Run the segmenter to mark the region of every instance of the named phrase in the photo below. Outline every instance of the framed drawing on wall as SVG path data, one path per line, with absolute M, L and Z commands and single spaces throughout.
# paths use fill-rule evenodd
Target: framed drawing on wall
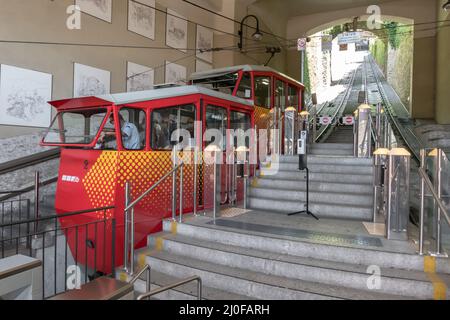
M 197 58 L 201 59 L 210 63 L 214 62 L 213 61 L 213 56 L 212 51 L 208 51 L 204 52 L 206 50 L 211 50 L 213 47 L 213 31 L 210 29 L 197 25 L 197 29 L 196 48 L 197 49 L 196 54 Z
M 210 64 L 206 63 L 201 60 L 196 59 L 196 72 L 200 72 L 212 70 L 213 68 L 214 67 Z
M 165 74 L 165 83 L 169 83 L 184 84 L 186 83 L 187 71 L 186 67 L 183 66 L 175 63 L 172 63 L 168 61 L 166 61 Z
M 52 99 L 52 75 L 45 73 L 16 67 L 7 65 L 0 65 L 0 124 L 7 125 L 35 127 L 50 127 L 52 107 L 46 103 Z
M 156 17 L 155 4 L 155 0 L 128 0 L 128 30 L 135 33 L 153 40 L 155 39 L 155 21 Z
M 74 97 L 97 96 L 95 95 L 110 94 L 111 72 L 104 70 L 81 64 L 75 63 L 74 66 Z
M 112 0 L 75 0 L 75 5 L 79 6 L 82 12 L 83 12 L 110 23 L 112 22 Z
M 127 92 L 142 91 L 149 90 L 153 89 L 154 81 L 154 70 L 146 66 L 141 65 L 129 62 L 127 64 Z
M 186 52 L 188 42 L 187 38 L 188 28 L 188 23 L 186 18 L 180 15 L 171 9 L 167 9 L 167 15 L 166 38 L 166 45 L 173 48 Z

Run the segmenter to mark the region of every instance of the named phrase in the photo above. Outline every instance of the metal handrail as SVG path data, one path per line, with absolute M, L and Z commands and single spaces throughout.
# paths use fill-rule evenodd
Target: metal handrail
M 433 185 L 426 172 L 423 168 L 419 168 L 419 173 L 422 178 L 423 178 L 425 183 L 430 190 L 433 197 L 439 207 L 444 215 L 445 219 L 450 227 L 450 216 L 447 209 L 440 198 L 437 194 Z
M 148 189 L 132 202 L 128 204 L 129 198 L 129 183 L 127 182 L 125 186 L 126 200 L 124 212 L 124 270 L 133 274 L 134 270 L 134 222 L 134 210 L 135 206 L 163 182 L 171 176 L 173 177 L 173 210 L 172 214 L 174 220 L 176 216 L 176 207 L 175 203 L 176 195 L 176 172 L 180 169 L 180 222 L 182 221 L 183 205 L 183 172 L 184 162 L 182 161 L 168 172 Z M 131 218 L 130 220 L 131 230 L 128 230 L 128 213 L 131 209 Z M 128 249 L 131 253 L 130 264 L 130 270 L 128 270 Z M 128 232 L 130 232 L 130 240 L 129 237 Z
M 56 149 L 52 149 L 34 154 L 13 160 L 0 164 L 0 175 L 6 174 L 12 172 L 34 165 L 49 161 L 60 157 L 61 152 L 59 148 L 54 148 Z
M 144 198 L 150 193 L 163 182 L 175 172 L 176 172 L 185 165 L 182 161 L 180 164 L 175 167 L 167 173 L 158 181 L 154 184 L 146 191 L 140 196 L 126 207 L 123 211 L 128 211 L 137 205 Z
M 129 284 L 133 284 L 145 273 L 143 272 L 147 272 L 146 281 L 146 288 L 147 292 L 151 291 L 151 266 L 147 264 L 134 276 L 134 277 L 130 279 Z
M 150 298 L 150 297 L 161 293 L 175 288 L 186 284 L 195 281 L 197 281 L 197 298 L 198 300 L 202 300 L 202 281 L 201 277 L 197 276 L 194 276 L 170 285 L 156 289 L 156 290 L 152 291 L 142 294 L 137 297 L 137 300 L 142 300 Z
M 59 219 L 83 214 L 92 213 L 100 211 L 105 211 L 113 209 L 115 209 L 115 206 L 107 206 L 109 207 L 104 207 L 100 208 L 90 209 L 79 211 L 68 213 L 66 214 L 56 215 L 41 217 L 37 219 L 30 219 L 12 223 L 4 224 L 0 225 L 0 228 L 7 227 L 15 226 L 17 225 L 31 223 L 44 221 L 46 220 Z

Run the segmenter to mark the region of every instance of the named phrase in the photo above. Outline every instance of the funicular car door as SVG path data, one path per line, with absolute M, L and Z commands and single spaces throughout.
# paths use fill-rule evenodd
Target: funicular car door
M 220 185 L 221 204 L 226 204 L 229 200 L 230 183 L 229 174 L 229 169 L 227 163 L 227 148 L 229 147 L 227 134 L 227 130 L 229 127 L 229 119 L 228 110 L 226 106 L 223 102 L 207 100 L 205 99 L 203 104 L 204 108 L 203 115 L 204 113 L 204 142 L 205 148 L 212 144 L 219 148 L 222 154 L 218 160 L 221 161 L 220 170 L 221 187 Z M 205 192 L 207 192 L 207 185 L 206 187 L 207 181 L 205 181 Z
M 230 111 L 230 133 L 229 137 L 231 146 L 235 151 L 233 161 L 234 165 L 229 165 L 230 187 L 230 196 L 233 203 L 237 205 L 241 204 L 244 199 L 244 175 L 250 176 L 250 150 L 252 139 L 254 138 L 251 130 L 252 126 L 252 116 L 251 112 L 243 110 L 244 109 L 231 106 Z
M 274 138 L 273 144 L 277 154 L 284 154 L 284 117 L 286 106 L 286 83 L 279 78 L 275 77 L 274 88 L 274 120 L 275 124 L 274 128 L 277 129 L 276 133 L 273 138 Z

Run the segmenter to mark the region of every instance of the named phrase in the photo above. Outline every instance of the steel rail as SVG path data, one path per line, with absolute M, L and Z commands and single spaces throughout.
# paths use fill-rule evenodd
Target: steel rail
M 333 116 L 333 119 L 330 124 L 326 125 L 324 129 L 320 130 L 316 138 L 316 142 L 319 142 L 322 137 L 325 133 L 330 132 L 329 128 L 331 127 L 329 126 L 335 127 L 335 120 L 338 114 L 343 110 L 347 103 L 354 85 L 355 80 L 357 72 L 358 72 L 359 68 L 356 68 L 353 74 L 351 79 L 348 84 L 347 90 L 346 90 L 338 108 L 336 108 L 336 110 Z

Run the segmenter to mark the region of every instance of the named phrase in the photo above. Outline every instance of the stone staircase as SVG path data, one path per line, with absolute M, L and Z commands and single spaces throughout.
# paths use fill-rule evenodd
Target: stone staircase
M 440 290 L 435 281 L 424 271 L 425 259 L 414 252 L 401 253 L 368 246 L 339 245 L 323 242 L 318 238 L 304 239 L 226 227 L 212 224 L 209 217 L 196 217 L 181 224 L 167 220 L 163 224 L 163 232 L 150 236 L 148 240 L 149 248 L 138 252 L 138 261 L 149 264 L 152 268 L 152 276 L 153 288 L 195 275 L 202 278 L 204 289 L 204 299 L 224 300 L 243 299 L 270 299 L 274 300 L 309 299 L 369 300 L 374 299 L 419 299 L 448 298 L 445 291 Z M 450 266 L 447 259 L 432 260 L 438 273 L 434 273 L 433 279 L 440 279 L 440 285 L 450 283 Z M 195 283 L 190 286 L 170 291 L 157 299 L 194 299 L 196 292 Z M 371 287 L 371 272 L 367 266 L 375 266 L 380 270 L 381 280 L 378 287 Z M 145 285 L 141 282 L 134 287 L 138 291 Z
M 333 144 L 325 143 L 323 144 L 315 144 L 310 148 L 308 158 L 308 167 L 310 171 L 310 211 L 320 218 L 334 218 L 373 221 L 373 172 L 372 159 L 359 159 L 353 157 L 353 144 Z M 281 156 L 279 165 L 271 165 L 260 170 L 260 175 L 251 185 L 249 199 L 249 205 L 251 209 L 282 213 L 283 214 L 303 210 L 306 202 L 306 181 L 305 172 L 298 170 L 298 156 Z

